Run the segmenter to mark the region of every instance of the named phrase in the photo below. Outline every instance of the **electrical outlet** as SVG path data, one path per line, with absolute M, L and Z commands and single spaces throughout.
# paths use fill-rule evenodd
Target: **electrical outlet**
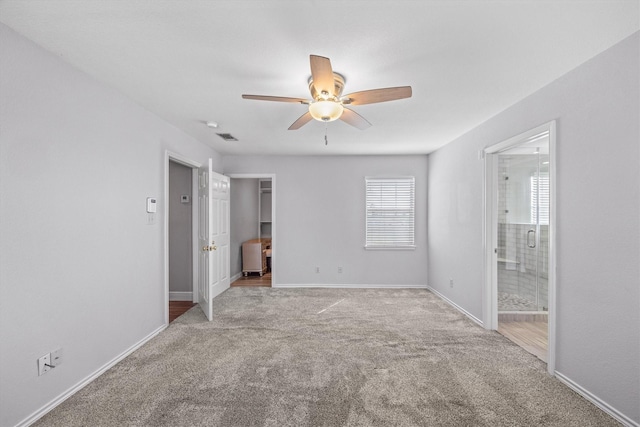
M 339 266 L 338 269 L 338 273 L 342 273 L 343 271 L 343 267 Z
M 316 273 L 319 273 L 320 272 L 320 268 L 318 267 L 316 267 L 315 270 Z
M 451 277 L 449 283 L 450 284 L 450 288 L 453 288 L 454 284 L 454 281 Z
M 40 376 L 52 369 L 50 362 L 51 361 L 50 357 L 51 357 L 50 353 L 48 353 L 38 359 L 38 375 Z

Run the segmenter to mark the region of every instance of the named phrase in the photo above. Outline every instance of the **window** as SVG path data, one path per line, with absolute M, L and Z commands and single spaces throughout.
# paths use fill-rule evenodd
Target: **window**
M 366 240 L 365 247 L 369 249 L 415 249 L 414 230 L 415 198 L 415 177 L 382 178 L 366 177 Z
M 531 210 L 530 214 L 531 224 L 538 224 L 538 214 L 541 225 L 549 225 L 549 174 L 542 172 L 539 178 L 539 180 L 536 174 L 530 177 Z

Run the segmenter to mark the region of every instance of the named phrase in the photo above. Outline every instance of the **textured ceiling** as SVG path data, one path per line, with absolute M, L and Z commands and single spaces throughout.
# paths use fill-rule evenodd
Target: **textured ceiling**
M 57 0 L 1 0 L 0 21 L 133 100 L 221 153 L 254 154 L 426 154 L 444 145 L 639 29 L 639 4 L 637 0 L 470 1 L 307 1 Z M 374 125 L 363 132 L 340 121 L 324 124 L 314 121 L 296 131 L 286 130 L 305 110 L 305 105 L 243 100 L 242 93 L 308 98 L 309 54 L 330 57 L 334 70 L 346 76 L 345 93 L 392 86 L 412 85 L 413 98 L 352 108 Z M 224 142 L 214 132 L 232 133 L 239 141 Z M 208 120 L 219 122 L 220 128 L 214 131 L 203 124 Z M 330 144 L 323 144 L 326 130 Z

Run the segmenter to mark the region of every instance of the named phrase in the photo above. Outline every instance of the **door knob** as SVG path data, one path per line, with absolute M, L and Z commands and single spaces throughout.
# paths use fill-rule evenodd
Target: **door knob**
M 217 246 L 213 245 L 213 241 L 212 244 L 212 245 L 207 246 L 203 246 L 202 250 L 205 252 L 209 251 L 213 251 L 217 250 Z

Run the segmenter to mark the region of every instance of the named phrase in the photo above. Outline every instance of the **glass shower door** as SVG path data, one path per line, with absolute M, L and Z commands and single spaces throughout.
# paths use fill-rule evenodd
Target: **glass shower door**
M 548 259 L 549 187 L 548 156 L 538 147 L 518 147 L 498 154 L 498 258 L 497 262 L 498 284 L 498 313 L 511 312 L 546 312 L 548 308 Z

